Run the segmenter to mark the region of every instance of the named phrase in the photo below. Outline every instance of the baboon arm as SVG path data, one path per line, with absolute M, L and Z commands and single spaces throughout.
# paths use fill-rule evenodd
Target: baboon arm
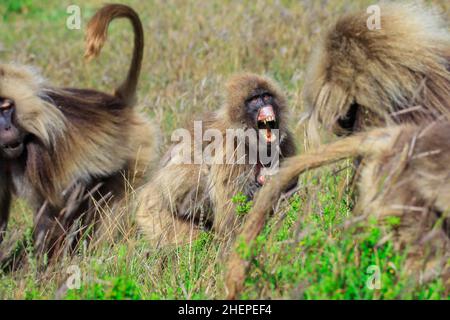
M 319 147 L 317 150 L 287 159 L 282 165 L 279 173 L 271 179 L 267 183 L 258 194 L 254 206 L 247 216 L 247 218 L 240 235 L 236 240 L 235 249 L 230 256 L 228 263 L 228 273 L 226 277 L 226 282 L 229 293 L 228 297 L 233 300 L 241 289 L 249 263 L 241 258 L 236 250 L 239 245 L 242 241 L 251 247 L 254 240 L 260 232 L 264 225 L 269 212 L 280 196 L 283 190 L 287 187 L 294 177 L 297 177 L 305 171 L 316 168 L 342 160 L 351 157 L 364 156 L 373 156 L 390 150 L 401 132 L 405 130 L 406 126 L 397 126 L 388 129 L 384 128 L 378 129 L 345 138 L 333 143 Z
M 43 257 L 45 254 L 52 255 L 54 248 L 50 248 L 50 246 L 56 245 L 58 239 L 61 238 L 61 234 L 63 232 L 58 225 L 57 227 L 56 218 L 57 216 L 56 211 L 51 209 L 48 203 L 44 202 L 40 208 L 36 212 L 34 218 L 34 228 L 33 232 L 34 248 L 36 252 L 37 256 Z
M 246 271 L 249 265 L 248 260 L 243 260 L 237 252 L 237 248 L 241 242 L 245 242 L 248 246 L 252 246 L 254 240 L 263 228 L 268 214 L 272 207 L 293 178 L 310 169 L 312 169 L 341 160 L 346 158 L 360 155 L 362 151 L 360 147 L 365 138 L 365 135 L 359 135 L 340 140 L 332 144 L 323 146 L 314 152 L 289 158 L 283 163 L 279 173 L 270 179 L 266 185 L 261 189 L 256 198 L 255 205 L 249 213 L 240 235 L 236 239 L 236 243 L 227 264 L 228 270 L 226 281 L 229 299 L 235 299 L 237 294 L 241 291 L 245 277 Z
M 9 217 L 10 208 L 11 200 L 11 195 L 9 191 L 5 188 L 0 187 L 0 243 L 3 241 L 4 233 L 6 230 Z
M 6 230 L 9 217 L 10 208 L 11 202 L 11 195 L 10 186 L 11 182 L 6 170 L 3 166 L 3 164 L 0 164 L 0 243 L 3 241 L 4 233 Z

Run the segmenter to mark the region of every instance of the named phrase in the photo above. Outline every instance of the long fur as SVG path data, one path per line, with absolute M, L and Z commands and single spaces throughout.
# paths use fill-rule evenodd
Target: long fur
M 89 23 L 87 29 L 86 44 L 87 42 L 85 56 L 88 60 L 99 55 L 103 46 L 106 41 L 108 27 L 112 20 L 119 18 L 126 18 L 131 22 L 134 32 L 134 49 L 131 64 L 126 78 L 122 84 L 115 90 L 114 95 L 118 97 L 128 105 L 134 104 L 136 99 L 135 95 L 141 68 L 143 56 L 144 41 L 143 28 L 138 15 L 133 9 L 125 5 L 117 4 L 105 6 L 96 13 Z
M 419 161 L 405 157 L 404 145 L 395 143 L 396 139 L 408 144 L 417 137 L 416 133 L 427 123 L 434 123 L 438 119 L 450 120 L 450 33 L 444 20 L 433 10 L 416 3 L 381 4 L 381 29 L 369 30 L 367 26 L 368 15 L 365 11 L 350 13 L 340 17 L 325 33 L 312 54 L 308 67 L 304 89 L 306 111 L 303 118 L 309 120 L 307 133 L 310 142 L 318 143 L 320 127 L 339 135 L 380 128 L 365 135 L 353 136 L 298 157 L 288 159 L 276 179 L 265 185 L 259 194 L 254 207 L 249 214 L 239 240 L 251 244 L 262 228 L 273 203 L 278 199 L 282 187 L 291 179 L 306 170 L 321 166 L 348 157 L 364 157 L 363 162 L 357 213 L 385 215 L 392 212 L 390 205 L 397 204 L 402 208 L 406 208 L 400 234 L 395 243 L 399 245 L 408 244 L 418 251 L 418 256 L 408 259 L 412 270 L 434 269 L 414 265 L 418 262 L 427 263 L 422 249 L 415 241 L 426 233 L 421 228 L 430 231 L 436 223 L 435 212 L 448 212 L 448 165 L 450 147 L 448 143 L 449 130 L 448 122 L 439 122 L 438 126 L 430 125 L 434 133 L 417 140 L 422 149 L 438 149 L 441 153 L 428 155 Z M 229 259 L 227 281 L 230 299 L 235 297 L 242 287 L 248 265 L 236 252 Z M 431 264 L 440 257 L 448 257 L 448 237 L 439 229 L 437 240 L 425 247 L 431 250 Z M 395 172 L 401 175 L 385 192 L 378 193 L 383 182 L 383 177 Z M 426 213 L 424 220 L 417 219 L 417 215 L 408 211 L 408 205 L 422 207 Z M 350 121 L 350 128 L 344 128 L 341 121 Z M 441 273 L 448 278 L 448 267 Z M 405 167 L 395 166 L 400 161 Z
M 338 119 L 345 118 L 352 104 L 358 104 L 358 129 L 383 126 L 396 123 L 429 121 L 437 118 L 450 110 L 450 102 L 447 95 L 450 90 L 450 33 L 444 20 L 433 10 L 417 4 L 381 4 L 381 29 L 369 30 L 367 26 L 368 15 L 365 11 L 350 13 L 340 17 L 325 33 L 311 56 L 308 68 L 304 90 L 306 114 L 310 119 L 309 136 L 317 135 L 319 124 L 328 130 L 337 130 L 336 123 Z
M 153 246 L 181 243 L 195 237 L 199 226 L 212 227 L 220 236 L 226 236 L 234 231 L 238 219 L 235 210 L 236 206 L 231 199 L 239 192 L 245 193 L 251 188 L 254 181 L 253 164 L 224 164 L 228 152 L 235 152 L 226 150 L 222 158 L 217 154 L 211 165 L 201 164 L 176 164 L 178 160 L 177 156 L 171 157 L 174 146 L 172 146 L 164 157 L 163 165 L 156 173 L 151 182 L 140 191 L 138 202 L 139 206 L 137 213 L 138 223 Z M 279 114 L 281 149 L 280 159 L 295 154 L 295 148 L 291 135 L 287 128 L 287 122 L 288 112 L 285 98 L 281 91 L 270 79 L 249 73 L 232 76 L 227 83 L 222 107 L 215 112 L 206 115 L 202 118 L 203 130 L 216 129 L 220 131 L 225 141 L 226 129 L 249 129 L 255 123 L 249 123 L 245 114 L 245 102 L 258 89 L 263 89 L 272 93 L 280 110 Z M 205 143 L 198 149 L 192 148 L 192 154 L 205 150 L 210 143 Z M 193 133 L 191 129 L 191 138 Z
M 354 210 L 355 214 L 379 219 L 382 227 L 387 217 L 397 216 L 402 220 L 391 236 L 398 250 L 407 249 L 409 254 L 405 267 L 406 271 L 424 282 L 441 275 L 446 285 L 450 289 L 450 266 L 447 261 L 450 256 L 450 240 L 448 230 L 441 226 L 444 220 L 449 218 L 450 202 L 450 170 L 448 166 L 450 162 L 450 123 L 446 121 L 437 121 L 427 125 L 420 126 L 408 124 L 378 129 L 348 137 L 320 147 L 316 150 L 288 159 L 283 165 L 276 179 L 271 180 L 260 191 L 241 233 L 242 237 L 238 240 L 251 245 L 264 224 L 265 218 L 277 201 L 283 189 L 293 177 L 297 177 L 306 171 L 352 157 L 362 157 L 363 161 L 358 187 L 360 196 Z M 233 253 L 228 262 L 227 284 L 231 299 L 241 290 L 248 262 L 243 261 L 237 253 Z
M 49 250 L 68 233 L 78 219 L 85 221 L 80 230 L 85 230 L 91 222 L 98 221 L 94 218 L 97 205 L 111 199 L 115 203 L 120 202 L 129 186 L 136 187 L 140 185 L 156 163 L 159 153 L 157 128 L 133 104 L 142 57 L 143 43 L 142 28 L 139 18 L 131 8 L 121 5 L 106 5 L 90 21 L 87 42 L 90 47 L 96 34 L 104 34 L 110 22 L 117 17 L 127 17 L 132 21 L 135 31 L 136 43 L 132 64 L 127 78 L 119 89 L 112 95 L 88 89 L 60 88 L 51 86 L 29 67 L 0 64 L 0 96 L 12 99 L 15 104 L 15 124 L 28 134 L 25 141 L 25 151 L 19 159 L 12 161 L 0 159 L 0 172 L 2 181 L 10 181 L 8 188 L 0 188 L 0 198 L 2 207 L 7 201 L 13 191 L 17 196 L 27 198 L 36 211 L 35 218 L 35 239 L 37 247 L 47 240 L 47 245 L 40 249 Z M 101 47 L 104 39 L 95 42 Z

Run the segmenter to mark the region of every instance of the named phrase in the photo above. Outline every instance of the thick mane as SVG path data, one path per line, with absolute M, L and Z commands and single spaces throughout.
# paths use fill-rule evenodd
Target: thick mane
M 26 67 L 14 65 L 0 65 L 0 95 L 14 100 L 16 105 L 16 114 L 18 121 L 25 130 L 31 133 L 35 136 L 48 148 L 53 148 L 57 140 L 66 133 L 67 125 L 64 116 L 60 110 L 40 97 L 41 91 L 44 85 L 42 78 L 33 70 Z
M 127 192 L 140 186 L 154 167 L 159 156 L 159 131 L 136 105 L 135 96 L 143 54 L 143 29 L 138 14 L 131 8 L 125 5 L 113 4 L 105 6 L 96 13 L 89 23 L 87 37 L 87 56 L 97 56 L 104 44 L 109 24 L 115 18 L 126 18 L 131 21 L 135 33 L 133 57 L 125 80 L 112 95 L 89 89 L 61 88 L 49 85 L 31 68 L 14 64 L 0 65 L 0 104 L 2 115 L 0 138 L 0 240 L 6 228 L 11 208 L 11 200 L 16 197 L 25 199 L 34 210 L 33 229 L 33 252 L 38 263 L 61 257 L 65 254 L 74 252 L 81 240 L 88 242 L 96 232 L 111 230 L 105 220 L 115 223 L 125 209 L 125 201 L 133 193 Z M 25 261 L 25 249 L 14 250 L 14 260 Z M 112 220 L 100 218 L 100 209 L 106 218 L 114 216 Z
M 423 118 L 434 119 L 450 110 L 450 102 L 446 98 L 450 88 L 450 34 L 444 22 L 436 12 L 416 4 L 386 4 L 381 6 L 381 29 L 370 30 L 367 26 L 369 15 L 364 12 L 352 13 L 339 18 L 324 36 L 311 58 L 304 91 L 308 114 L 313 120 L 322 123 L 328 130 L 340 117 L 344 117 L 352 103 L 357 103 L 373 116 L 380 118 L 384 124 L 391 122 L 418 121 Z M 418 112 L 397 112 L 418 106 Z
M 128 142 L 129 136 L 123 133 L 128 132 L 127 128 L 133 126 L 135 113 L 128 108 L 120 98 L 92 90 L 74 89 L 61 89 L 48 87 L 39 75 L 30 68 L 14 65 L 1 65 L 0 96 L 5 96 L 15 101 L 17 120 L 21 127 L 32 136 L 28 139 L 25 172 L 31 184 L 52 203 L 58 202 L 61 197 L 61 192 L 76 180 L 89 182 L 90 177 L 104 176 L 111 172 L 119 170 L 125 167 L 127 160 L 133 153 L 132 147 Z M 124 142 L 118 145 L 118 141 Z
M 49 108 L 57 109 L 62 114 L 68 129 L 64 136 L 59 136 L 53 148 L 44 148 L 36 143 L 30 143 L 27 150 L 27 174 L 32 184 L 50 199 L 55 199 L 73 181 L 82 181 L 89 182 L 92 177 L 101 177 L 124 168 L 129 157 L 135 152 L 129 142 L 128 128 L 132 126 L 134 113 L 128 109 L 119 98 L 92 90 L 76 89 L 47 89 L 42 92 L 48 102 Z

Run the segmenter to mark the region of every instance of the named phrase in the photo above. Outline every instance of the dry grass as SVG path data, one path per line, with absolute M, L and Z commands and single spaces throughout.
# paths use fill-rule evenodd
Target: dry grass
M 303 131 L 298 121 L 302 108 L 301 93 L 307 59 L 320 32 L 341 13 L 357 8 L 364 8 L 374 2 L 369 0 L 239 1 L 192 1 L 171 0 L 143 1 L 120 1 L 130 5 L 140 13 L 145 29 L 146 45 L 142 75 L 139 87 L 139 99 L 142 106 L 161 127 L 166 146 L 173 129 L 181 127 L 192 114 L 215 109 L 221 105 L 224 80 L 234 72 L 251 71 L 268 75 L 279 81 L 287 92 L 293 116 L 291 125 L 299 139 L 300 150 L 303 145 Z M 223 285 L 222 245 L 221 241 L 210 241 L 211 235 L 204 234 L 201 239 L 188 248 L 152 251 L 138 235 L 133 222 L 119 227 L 122 237 L 107 236 L 91 249 L 82 249 L 77 257 L 50 266 L 46 272 L 40 272 L 34 267 L 32 257 L 28 267 L 13 274 L 0 275 L 0 298 L 53 298 L 61 295 L 56 291 L 67 278 L 67 266 L 77 264 L 84 273 L 82 290 L 69 291 L 67 298 L 220 298 L 225 296 Z M 111 29 L 109 42 L 99 59 L 87 64 L 83 61 L 84 43 L 84 28 L 88 20 L 103 1 L 75 1 L 81 7 L 83 21 L 82 30 L 67 30 L 66 25 L 66 7 L 74 1 L 30 1 L 6 0 L 0 7 L 0 16 L 5 17 L 0 23 L 0 61 L 12 61 L 35 65 L 54 84 L 61 86 L 90 87 L 110 91 L 121 81 L 128 66 L 131 50 L 131 31 L 126 22 L 116 22 Z M 335 262 L 343 263 L 339 270 L 332 271 L 330 277 L 343 292 L 327 285 L 308 291 L 312 282 L 302 275 L 308 268 L 305 264 L 308 258 L 298 255 L 299 247 L 294 243 L 303 243 L 301 226 L 311 222 L 334 242 L 337 238 L 332 231 L 335 220 L 322 216 L 330 209 L 340 219 L 349 213 L 348 202 L 339 200 L 340 186 L 345 183 L 328 171 L 318 183 L 309 188 L 307 181 L 292 208 L 276 216 L 265 235 L 270 237 L 257 265 L 248 281 L 245 297 L 296 298 L 396 298 L 437 298 L 445 296 L 438 289 L 426 288 L 415 295 L 410 292 L 403 295 L 398 288 L 403 282 L 382 293 L 367 292 L 362 288 L 346 295 L 349 283 L 342 284 L 342 273 L 351 272 L 358 274 L 361 270 L 350 268 L 345 271 L 345 250 L 337 247 Z M 23 203 L 16 203 L 12 215 L 13 221 L 9 230 L 22 230 L 31 222 L 31 214 Z M 433 1 L 450 18 L 450 4 L 445 0 Z M 329 247 L 325 246 L 313 254 L 323 260 Z M 301 220 L 296 220 L 299 211 L 305 213 Z M 301 197 L 314 199 L 318 202 L 303 201 Z M 312 278 L 321 273 L 315 268 Z M 324 279 L 314 279 L 318 283 Z

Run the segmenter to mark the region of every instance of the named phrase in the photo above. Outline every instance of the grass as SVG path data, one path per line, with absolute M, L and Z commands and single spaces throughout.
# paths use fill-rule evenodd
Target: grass
M 287 93 L 293 116 L 291 125 L 297 137 L 303 137 L 303 129 L 296 120 L 302 111 L 301 90 L 308 56 L 321 31 L 340 13 L 372 4 L 369 0 L 311 1 L 282 0 L 278 1 L 174 1 L 134 1 L 121 1 L 131 5 L 141 14 L 146 34 L 146 51 L 139 91 L 142 108 L 161 126 L 165 146 L 169 142 L 171 130 L 181 127 L 193 114 L 218 108 L 222 102 L 223 81 L 234 72 L 245 70 L 269 75 L 281 83 Z M 380 241 L 382 234 L 374 220 L 370 225 L 343 227 L 343 222 L 351 217 L 352 199 L 348 178 L 351 174 L 346 163 L 306 175 L 300 179 L 300 191 L 287 202 L 282 204 L 258 239 L 256 258 L 252 261 L 242 298 L 301 299 L 449 299 L 439 280 L 416 288 L 401 268 L 405 252 L 396 252 L 390 242 Z M 121 237 L 102 238 L 92 247 L 82 248 L 76 256 L 51 265 L 44 271 L 38 269 L 30 254 L 28 267 L 9 274 L 0 274 L 0 299 L 212 299 L 225 297 L 223 259 L 229 246 L 227 242 L 204 232 L 197 241 L 183 247 L 157 250 L 150 248 L 136 230 L 136 226 L 132 223 L 121 228 Z M 82 13 L 82 30 L 66 29 L 67 8 L 73 1 L 4 0 L 0 4 L 0 60 L 4 62 L 15 61 L 36 66 L 53 83 L 63 86 L 90 87 L 110 91 L 121 81 L 129 62 L 131 50 L 130 27 L 124 22 L 115 22 L 110 31 L 110 41 L 99 59 L 87 65 L 83 60 L 83 30 L 89 18 L 104 1 L 77 1 Z M 29 232 L 33 215 L 23 202 L 15 202 L 8 237 L 18 232 Z M 76 266 L 80 271 L 81 289 L 59 290 L 71 274 L 69 266 Z M 376 268 L 380 273 L 379 289 L 372 290 L 367 284 L 373 277 L 372 273 Z M 251 206 L 237 195 L 238 215 L 245 215 Z M 433 2 L 449 16 L 450 4 L 444 0 Z M 304 150 L 304 142 L 298 139 L 299 150 Z

